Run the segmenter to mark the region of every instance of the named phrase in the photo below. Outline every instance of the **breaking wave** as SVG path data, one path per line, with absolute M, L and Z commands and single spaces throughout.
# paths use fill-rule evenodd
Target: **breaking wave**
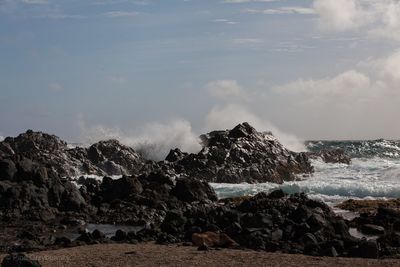
M 340 202 L 350 198 L 355 199 L 400 198 L 400 141 L 378 140 L 373 141 L 317 141 L 307 142 L 307 148 L 311 151 L 318 151 L 322 149 L 330 149 L 339 148 L 345 150 L 352 158 L 352 165 L 338 164 L 328 164 L 315 160 L 312 162 L 315 168 L 315 173 L 310 177 L 300 181 L 289 182 L 279 185 L 271 183 L 253 184 L 211 184 L 220 198 L 248 195 L 252 195 L 262 192 L 268 192 L 279 188 L 288 193 L 296 193 L 305 192 L 311 197 L 332 204 Z

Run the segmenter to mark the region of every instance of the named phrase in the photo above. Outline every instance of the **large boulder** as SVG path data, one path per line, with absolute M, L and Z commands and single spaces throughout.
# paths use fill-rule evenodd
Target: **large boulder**
M 186 202 L 202 201 L 209 200 L 216 201 L 217 197 L 214 191 L 207 182 L 197 180 L 195 179 L 183 178 L 177 180 L 176 185 L 172 190 L 172 195 L 174 195 L 180 200 Z
M 122 176 L 122 178 L 115 180 L 111 178 L 107 177 L 103 178 L 103 182 L 100 186 L 102 190 L 101 194 L 103 197 L 103 201 L 108 202 L 117 199 L 123 200 L 134 194 L 137 195 L 142 193 L 143 189 L 141 184 L 139 180 L 135 177 Z

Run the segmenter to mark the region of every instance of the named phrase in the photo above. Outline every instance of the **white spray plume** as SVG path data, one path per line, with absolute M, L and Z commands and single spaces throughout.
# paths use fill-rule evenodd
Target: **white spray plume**
M 117 139 L 123 144 L 132 147 L 140 153 L 146 158 L 156 160 L 163 160 L 169 152 L 170 149 L 179 148 L 186 152 L 195 153 L 201 149 L 200 141 L 197 134 L 195 134 L 192 130 L 191 124 L 187 121 L 182 119 L 177 119 L 171 120 L 168 124 L 164 124 L 156 122 L 147 124 L 141 127 L 138 127 L 136 131 L 124 131 L 117 127 L 108 127 L 101 125 L 88 126 L 81 117 L 79 120 L 79 125 L 82 134 L 81 139 L 87 144 L 91 144 L 102 140 L 113 139 Z
M 236 104 L 230 104 L 220 107 L 216 107 L 211 110 L 208 114 L 206 118 L 206 130 L 225 129 L 230 129 L 238 124 L 243 122 L 247 122 L 254 127 L 259 131 L 268 131 L 272 132 L 279 142 L 287 148 L 293 151 L 297 152 L 306 151 L 305 143 L 301 141 L 295 136 L 290 134 L 285 133 L 281 131 L 269 121 L 261 118 L 252 113 L 243 106 Z

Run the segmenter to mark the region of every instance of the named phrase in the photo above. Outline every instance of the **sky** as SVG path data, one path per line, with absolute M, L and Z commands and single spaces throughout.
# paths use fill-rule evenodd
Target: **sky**
M 400 2 L 395 0 L 143 0 L 0 0 L 0 136 L 14 136 L 28 129 L 50 132 L 72 142 L 88 142 L 115 136 L 129 143 L 163 142 L 165 146 L 179 146 L 189 151 L 197 149 L 197 136 L 209 130 L 230 128 L 243 121 L 248 121 L 260 130 L 269 130 L 290 147 L 296 147 L 296 140 L 317 139 L 400 139 L 400 124 L 398 118 L 400 109 Z

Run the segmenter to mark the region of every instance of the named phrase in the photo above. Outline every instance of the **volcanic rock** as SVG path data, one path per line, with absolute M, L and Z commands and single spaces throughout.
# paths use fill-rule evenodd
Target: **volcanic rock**
M 341 149 L 335 149 L 329 150 L 323 149 L 323 150 L 316 152 L 306 152 L 309 157 L 313 159 L 321 159 L 326 163 L 340 163 L 347 164 L 347 165 L 351 164 L 351 157 L 345 153 L 345 151 Z
M 203 148 L 198 154 L 184 154 L 177 150 L 171 151 L 166 160 L 172 162 L 176 171 L 186 176 L 211 182 L 224 183 L 239 183 L 246 182 L 250 183 L 259 182 L 271 182 L 280 183 L 287 181 L 296 180 L 298 174 L 308 174 L 313 172 L 313 168 L 310 163 L 308 156 L 304 153 L 297 153 L 290 151 L 283 147 L 271 133 L 266 133 L 258 132 L 251 126 L 247 123 L 241 123 L 232 130 L 220 131 L 214 131 L 201 136 Z
M 139 154 L 129 147 L 125 146 L 114 140 L 102 141 L 92 145 L 88 148 L 81 147 L 69 148 L 66 142 L 62 141 L 59 137 L 40 132 L 28 131 L 16 137 L 7 137 L 4 141 L 0 142 L 0 155 L 4 158 L 19 155 L 34 161 L 51 169 L 62 176 L 74 177 L 83 174 L 93 174 L 102 176 L 107 175 L 128 175 L 137 174 L 144 164 L 144 161 Z M 22 162 L 20 168 L 24 171 L 29 171 L 30 166 L 29 161 Z M 13 166 L 4 167 L 4 162 L 0 164 L 0 170 L 4 170 L 8 167 L 8 175 L 12 175 Z
M 26 255 L 19 253 L 21 254 L 11 254 L 5 257 L 2 262 L 1 265 L 1 267 L 39 267 L 42 265 L 37 261 L 29 259 Z

